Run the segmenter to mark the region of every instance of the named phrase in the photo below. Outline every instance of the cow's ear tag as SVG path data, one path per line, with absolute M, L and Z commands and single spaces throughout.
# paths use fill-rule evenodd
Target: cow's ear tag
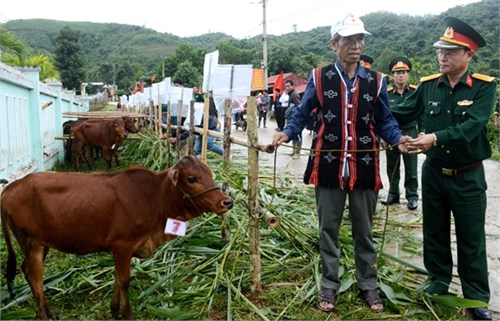
M 168 218 L 166 222 L 164 233 L 179 236 L 185 236 L 187 229 L 187 223 L 186 221 L 182 221 L 170 218 Z

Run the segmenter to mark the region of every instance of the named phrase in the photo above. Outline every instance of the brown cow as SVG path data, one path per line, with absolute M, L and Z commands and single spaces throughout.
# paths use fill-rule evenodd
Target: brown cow
M 89 168 L 93 169 L 93 164 L 90 152 L 91 148 L 101 148 L 104 158 L 107 163 L 109 170 L 112 166 L 112 160 L 114 152 L 121 144 L 127 135 L 124 126 L 124 121 L 120 118 L 97 121 L 85 121 L 75 125 L 73 128 L 71 136 L 75 138 L 72 147 L 72 161 L 73 159 L 75 169 L 79 170 L 79 157 L 84 147 L 84 158 Z
M 64 146 L 65 150 L 65 159 L 67 163 L 75 164 L 72 159 L 73 145 L 74 139 L 71 137 L 72 133 L 73 127 L 83 122 L 106 122 L 111 119 L 95 118 L 79 118 L 76 120 L 70 120 L 63 123 L 63 134 L 70 135 Z M 121 116 L 124 123 L 125 130 L 129 133 L 138 133 L 139 129 L 136 124 L 136 122 L 133 117 L 127 116 Z M 113 148 L 116 164 L 119 165 L 118 154 L 118 147 L 114 149 Z M 94 148 L 94 149 L 98 155 L 101 148 Z
M 137 133 L 139 130 L 134 119 L 132 117 L 128 116 L 122 116 L 122 120 L 124 121 L 124 125 L 127 132 L 132 133 Z
M 65 173 L 47 172 L 31 174 L 8 185 L 4 190 L 0 201 L 2 230 L 6 241 L 8 256 L 6 273 L 9 292 L 13 295 L 13 282 L 16 271 L 16 255 L 13 248 L 9 230 L 13 232 L 25 257 L 22 268 L 37 304 L 39 317 L 45 319 L 56 317 L 50 308 L 44 293 L 43 280 L 43 263 L 50 247 L 63 252 L 81 255 L 96 252 L 111 252 L 115 263 L 115 285 L 111 305 L 112 317 L 116 319 L 120 314 L 126 319 L 133 319 L 128 294 L 131 257 L 147 258 L 160 246 L 177 236 L 163 233 L 168 218 L 186 221 L 209 211 L 221 215 L 233 207 L 232 199 L 216 187 L 209 167 L 198 158 L 186 156 L 174 166 L 164 171 L 156 173 L 142 168 L 133 168 L 112 173 Z

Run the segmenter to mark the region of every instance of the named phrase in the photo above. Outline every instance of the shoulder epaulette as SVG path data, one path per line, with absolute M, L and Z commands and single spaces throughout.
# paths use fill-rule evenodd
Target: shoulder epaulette
M 420 82 L 424 82 L 435 79 L 440 77 L 442 75 L 439 73 L 437 74 L 435 74 L 423 77 L 420 80 Z
M 417 87 L 417 85 L 411 84 L 408 86 L 412 89 L 416 89 Z
M 471 75 L 473 78 L 481 80 L 487 82 L 491 82 L 496 79 L 495 78 L 495 77 L 490 76 L 482 74 L 476 73 L 475 73 Z
M 388 86 L 387 89 L 388 92 L 390 92 L 395 88 L 392 86 Z

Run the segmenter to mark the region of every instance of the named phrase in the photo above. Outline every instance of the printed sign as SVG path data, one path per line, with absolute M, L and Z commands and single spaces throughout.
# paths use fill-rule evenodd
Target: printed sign
M 168 218 L 166 224 L 164 232 L 165 234 L 169 234 L 179 236 L 185 236 L 187 229 L 187 222 L 174 219 L 170 218 Z

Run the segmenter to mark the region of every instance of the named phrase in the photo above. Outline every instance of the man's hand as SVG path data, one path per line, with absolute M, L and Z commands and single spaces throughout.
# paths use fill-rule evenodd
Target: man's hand
M 380 142 L 382 149 L 387 149 L 387 148 L 391 146 L 386 142 L 384 141 L 386 140 L 380 139 Z
M 409 152 L 409 151 L 407 147 L 408 142 L 409 142 L 413 139 L 411 136 L 405 135 L 406 136 L 402 136 L 399 141 L 398 148 L 399 149 L 401 153 L 405 154 Z
M 289 141 L 289 137 L 284 133 L 283 132 L 279 132 L 275 134 L 273 138 L 273 144 L 274 146 L 278 146 Z
M 406 148 L 408 149 L 408 153 L 411 154 L 416 154 L 425 152 L 432 148 L 434 145 L 436 137 L 434 134 L 425 134 L 421 133 L 423 134 L 419 134 L 417 138 L 413 139 L 406 144 Z

